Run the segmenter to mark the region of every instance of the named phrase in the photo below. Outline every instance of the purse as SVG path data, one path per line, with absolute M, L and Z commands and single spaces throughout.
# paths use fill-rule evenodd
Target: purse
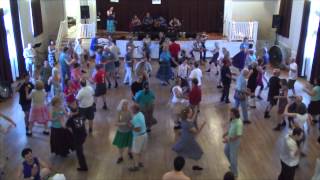
M 238 90 L 235 90 L 234 98 L 237 100 L 241 100 L 239 101 L 245 100 L 246 96 L 246 94 L 245 93 Z

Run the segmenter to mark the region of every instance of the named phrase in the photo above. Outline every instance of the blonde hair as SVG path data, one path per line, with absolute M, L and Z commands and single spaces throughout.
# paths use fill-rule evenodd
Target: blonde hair
M 37 80 L 35 84 L 35 88 L 36 90 L 40 90 L 44 89 L 44 84 L 41 80 Z
M 126 99 L 122 99 L 118 105 L 117 108 L 118 113 L 119 112 L 123 110 L 124 103 L 125 105 L 126 103 L 129 104 L 129 101 Z
M 54 106 L 59 103 L 61 103 L 61 98 L 58 96 L 54 96 L 56 97 L 53 97 L 51 101 L 51 105 Z

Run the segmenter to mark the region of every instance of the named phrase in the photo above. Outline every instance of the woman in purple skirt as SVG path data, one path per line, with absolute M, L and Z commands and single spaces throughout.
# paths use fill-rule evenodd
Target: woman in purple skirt
M 204 152 L 198 143 L 195 138 L 197 134 L 199 134 L 203 128 L 205 124 L 205 122 L 201 124 L 200 128 L 197 124 L 197 120 L 198 112 L 193 112 L 191 108 L 187 107 L 188 108 L 183 109 L 180 116 L 181 116 L 181 135 L 177 142 L 173 147 L 172 149 L 181 156 L 195 160 L 199 160 Z M 202 170 L 203 168 L 199 166 L 196 165 L 191 168 L 194 170 Z

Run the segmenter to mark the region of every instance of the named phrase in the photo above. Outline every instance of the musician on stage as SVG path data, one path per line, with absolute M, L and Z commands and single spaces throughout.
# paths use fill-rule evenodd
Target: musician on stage
M 202 62 L 205 62 L 206 60 L 206 52 L 207 50 L 205 45 L 207 38 L 208 40 L 208 34 L 207 36 L 206 32 L 202 32 L 200 36 L 201 45 L 201 49 L 200 60 L 201 58 Z
M 130 23 L 130 30 L 135 33 L 135 32 L 139 32 L 141 29 L 141 22 L 138 16 L 136 15 L 134 15 Z
M 113 10 L 115 9 L 112 7 L 111 6 L 107 12 L 107 26 L 106 24 L 107 28 L 106 26 L 107 30 L 107 33 L 114 33 L 115 31 L 115 14 Z
M 153 23 L 154 21 L 149 12 L 147 12 L 145 17 L 144 17 L 142 22 L 143 26 L 143 30 L 149 32 L 152 30 Z
M 169 25 L 169 31 L 172 32 L 179 32 L 181 29 L 182 24 L 181 23 L 179 19 L 175 17 L 174 18 L 170 20 Z

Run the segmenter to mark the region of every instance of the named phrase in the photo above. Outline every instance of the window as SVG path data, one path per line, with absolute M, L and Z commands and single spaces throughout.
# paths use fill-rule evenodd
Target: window
M 161 4 L 161 0 L 152 0 L 152 4 Z

